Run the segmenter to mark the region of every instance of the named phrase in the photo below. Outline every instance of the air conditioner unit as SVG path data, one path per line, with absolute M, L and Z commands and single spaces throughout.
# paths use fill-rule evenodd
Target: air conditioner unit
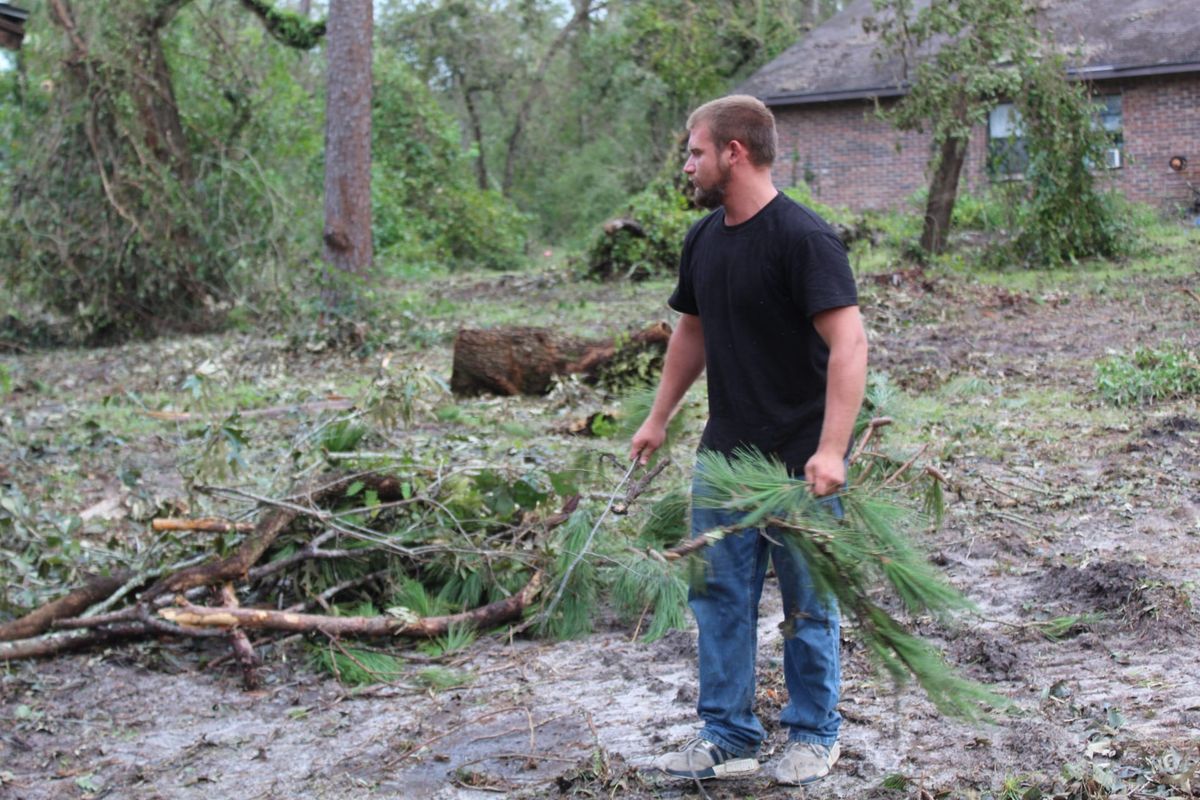
M 1107 149 L 1105 155 L 1105 163 L 1107 168 L 1112 169 L 1116 169 L 1122 167 L 1122 153 L 1121 148 L 1113 147 Z

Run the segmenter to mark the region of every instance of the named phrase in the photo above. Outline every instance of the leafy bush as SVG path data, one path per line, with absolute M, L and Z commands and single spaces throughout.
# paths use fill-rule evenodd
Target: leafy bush
M 959 230 L 995 231 L 1004 227 L 1009 215 L 1007 200 L 1001 193 L 986 189 L 982 194 L 963 193 L 958 196 L 952 214 L 952 227 Z
M 639 235 L 631 232 L 602 233 L 595 239 L 586 256 L 588 273 L 603 278 L 627 277 L 640 279 L 655 275 L 670 275 L 676 272 L 683 240 L 688 230 L 702 215 L 677 188 L 669 177 L 662 176 L 632 198 L 622 214 L 637 223 L 643 233 Z
M 807 207 L 821 217 L 828 223 L 835 226 L 839 225 L 856 227 L 861 224 L 862 218 L 857 216 L 846 207 L 835 207 L 822 203 L 813 196 L 811 188 L 805 182 L 785 189 L 784 193 L 789 197 Z
M 1132 237 L 1114 192 L 1104 192 L 1097 186 L 1108 138 L 1095 119 L 1095 109 L 1084 85 L 1063 79 L 1065 71 L 1061 57 L 1041 61 L 1027 73 L 1017 104 L 1022 120 L 1022 132 L 1028 157 L 1023 181 L 1011 183 L 1008 193 L 1015 214 L 1009 228 L 1016 234 L 1006 246 L 1013 260 L 1031 267 L 1054 267 L 1091 256 L 1112 257 L 1126 253 Z
M 1095 374 L 1097 390 L 1106 401 L 1118 405 L 1139 404 L 1200 394 L 1200 356 L 1193 350 L 1172 347 L 1160 350 L 1139 347 L 1131 355 L 1114 355 L 1096 363 Z

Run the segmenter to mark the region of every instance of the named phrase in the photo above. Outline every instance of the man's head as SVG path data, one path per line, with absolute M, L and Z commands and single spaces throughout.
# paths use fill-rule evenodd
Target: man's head
M 696 109 L 689 118 L 689 156 L 684 168 L 695 188 L 695 202 L 702 207 L 713 208 L 722 205 L 733 177 L 734 164 L 741 163 L 756 171 L 769 169 L 774 159 L 776 147 L 776 134 L 773 115 L 758 99 L 745 95 L 733 95 L 709 102 Z
M 751 163 L 758 167 L 770 167 L 774 162 L 777 146 L 777 139 L 774 115 L 758 98 L 747 95 L 730 95 L 706 103 L 695 110 L 688 119 L 687 128 L 691 132 L 701 125 L 706 126 L 717 150 L 722 150 L 732 141 L 736 140 L 744 147 Z

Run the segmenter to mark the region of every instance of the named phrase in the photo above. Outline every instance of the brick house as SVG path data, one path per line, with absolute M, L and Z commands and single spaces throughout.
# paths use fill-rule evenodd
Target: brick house
M 1040 29 L 1048 31 L 1059 49 L 1067 54 L 1070 76 L 1088 81 L 1101 109 L 1098 116 L 1114 143 L 1106 158 L 1106 172 L 1130 199 L 1168 209 L 1191 208 L 1200 196 L 1200 116 L 1200 2 L 1173 0 L 1036 0 Z M 932 147 L 929 134 L 896 131 L 876 116 L 875 103 L 885 106 L 903 95 L 901 60 L 876 58 L 877 37 L 864 33 L 862 19 L 873 14 L 872 0 L 852 0 L 847 7 L 746 80 L 737 91 L 758 96 L 776 113 L 780 142 L 774 177 L 782 187 L 807 182 L 821 202 L 857 209 L 894 207 L 928 184 L 927 166 Z M 1010 104 L 1000 104 L 972 135 L 959 189 L 976 190 L 1004 176 L 1005 167 L 987 156 L 999 147 L 1012 145 L 1013 121 Z M 916 0 L 919 8 L 930 0 Z

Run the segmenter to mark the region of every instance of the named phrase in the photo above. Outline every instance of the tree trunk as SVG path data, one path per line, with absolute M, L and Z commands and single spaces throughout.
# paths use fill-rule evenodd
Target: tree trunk
M 332 0 L 329 11 L 327 34 L 328 81 L 326 115 L 324 257 L 328 267 L 345 274 L 366 275 L 372 261 L 370 176 L 371 166 L 372 45 L 373 7 L 371 0 Z
M 172 77 L 162 46 L 161 33 L 177 12 L 188 0 L 174 0 L 160 6 L 155 13 L 142 17 L 135 23 L 132 47 L 136 69 L 130 89 L 143 129 L 143 137 L 158 161 L 169 166 L 176 179 L 187 186 L 193 176 L 193 166 L 174 91 Z
M 456 394 L 474 394 L 488 392 L 505 395 L 537 395 L 546 393 L 551 388 L 554 376 L 581 373 L 593 378 L 619 353 L 628 349 L 656 348 L 662 353 L 670 336 L 670 327 L 662 322 L 629 336 L 628 340 L 595 341 L 559 334 L 547 328 L 521 327 L 480 330 L 462 329 L 455 339 L 451 388 Z
M 951 136 L 943 142 L 936 169 L 929 190 L 923 230 L 920 241 L 920 247 L 926 254 L 935 254 L 944 251 L 961 173 L 969 141 L 967 136 L 957 137 Z
M 478 187 L 485 192 L 489 187 L 489 178 L 486 164 L 485 149 L 482 124 L 474 100 L 475 88 L 464 88 L 464 101 L 474 141 L 478 153 L 476 159 L 476 173 Z

